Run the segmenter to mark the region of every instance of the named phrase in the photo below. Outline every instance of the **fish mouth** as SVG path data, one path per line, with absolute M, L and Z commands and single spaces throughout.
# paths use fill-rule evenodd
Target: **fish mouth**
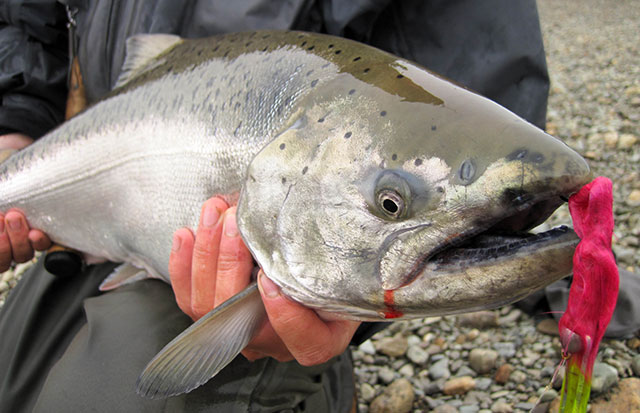
M 425 265 L 437 270 L 441 270 L 454 267 L 477 265 L 483 261 L 505 259 L 509 256 L 523 251 L 527 249 L 550 244 L 571 235 L 574 231 L 566 225 L 562 225 L 541 233 L 520 232 L 511 234 L 500 234 L 482 233 L 468 239 L 458 246 L 449 246 L 432 255 L 426 260 Z
M 572 229 L 563 225 L 544 232 L 534 233 L 528 231 L 544 222 L 557 208 L 569 199 L 564 196 L 554 196 L 535 202 L 524 202 L 518 207 L 516 212 L 492 223 L 479 224 L 475 230 L 452 238 L 434 249 L 423 258 L 420 270 L 417 275 L 428 268 L 433 271 L 481 265 L 484 261 L 508 260 L 510 256 L 550 245 L 556 242 L 563 242 L 568 237 L 575 236 Z

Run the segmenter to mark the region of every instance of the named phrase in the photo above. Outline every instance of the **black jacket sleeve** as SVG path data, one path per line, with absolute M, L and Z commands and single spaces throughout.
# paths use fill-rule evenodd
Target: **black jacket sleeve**
M 36 139 L 63 121 L 66 97 L 66 79 L 68 67 L 68 49 L 65 12 L 62 5 L 53 0 L 11 1 L 0 1 L 0 134 L 19 131 Z

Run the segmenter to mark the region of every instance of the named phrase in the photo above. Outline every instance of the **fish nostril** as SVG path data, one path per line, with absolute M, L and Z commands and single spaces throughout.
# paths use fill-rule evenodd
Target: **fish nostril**
M 476 172 L 476 168 L 474 162 L 470 159 L 466 159 L 461 165 L 459 169 L 459 175 L 460 179 L 466 183 L 470 183 L 475 176 Z

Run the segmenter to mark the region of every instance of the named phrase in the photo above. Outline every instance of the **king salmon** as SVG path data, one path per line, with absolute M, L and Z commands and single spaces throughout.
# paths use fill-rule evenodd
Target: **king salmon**
M 565 226 L 538 235 L 527 234 L 591 178 L 585 160 L 566 145 L 493 102 L 452 83 L 411 62 L 357 42 L 318 34 L 266 31 L 188 40 L 169 35 L 141 35 L 130 39 L 123 74 L 111 94 L 0 165 L 0 211 L 16 207 L 25 213 L 32 227 L 45 231 L 54 241 L 103 259 L 125 263 L 105 282 L 105 289 L 150 276 L 168 281 L 168 263 L 174 230 L 183 227 L 197 228 L 202 203 L 215 194 L 238 206 L 237 223 L 242 237 L 260 267 L 282 290 L 283 294 L 330 319 L 389 320 L 473 311 L 510 303 L 571 273 L 573 252 L 579 239 Z M 215 375 L 243 349 L 266 318 L 255 283 L 176 337 L 149 365 L 138 382 L 139 393 L 159 398 L 189 391 Z

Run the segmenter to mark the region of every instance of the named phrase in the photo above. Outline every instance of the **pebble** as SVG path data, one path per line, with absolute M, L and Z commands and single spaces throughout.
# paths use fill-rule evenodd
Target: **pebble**
M 504 357 L 502 358 L 508 359 L 516 355 L 516 347 L 514 343 L 510 342 L 497 342 L 493 343 L 492 347 L 498 352 L 499 356 Z
M 635 356 L 634 356 L 632 360 L 632 367 L 633 371 L 636 376 L 640 376 L 640 354 Z
M 377 354 L 376 353 L 376 349 L 371 339 L 364 341 L 359 347 L 360 350 L 366 354 L 373 355 Z
M 480 374 L 484 374 L 490 372 L 495 366 L 498 357 L 498 353 L 494 350 L 477 348 L 472 350 L 469 355 L 469 363 L 471 367 L 475 371 Z
M 408 378 L 410 378 L 414 376 L 414 368 L 412 364 L 405 364 L 405 365 L 401 367 L 398 371 L 399 374 Z
M 558 324 L 556 320 L 551 318 L 546 318 L 541 321 L 536 325 L 536 329 L 541 333 L 553 336 L 559 336 L 558 329 Z
M 551 389 L 544 391 L 544 389 L 540 389 L 543 390 L 543 391 L 540 397 L 540 402 L 543 403 L 550 402 L 556 398 L 557 396 L 558 398 L 558 392 L 553 389 Z
M 418 345 L 411 345 L 408 349 L 407 354 L 407 358 L 413 362 L 414 364 L 421 365 L 425 364 L 429 358 L 429 353 L 423 349 Z
M 520 384 L 525 382 L 527 378 L 527 374 L 522 371 L 518 370 L 514 370 L 511 374 L 509 378 L 512 382 Z
M 504 384 L 508 381 L 510 376 L 513 371 L 513 366 L 507 363 L 502 365 L 498 368 L 494 377 L 495 382 L 499 384 Z
M 459 410 L 455 407 L 451 405 L 445 404 L 433 408 L 432 413 L 459 413 Z
M 451 374 L 448 368 L 449 361 L 447 358 L 443 358 L 430 366 L 428 370 L 430 377 L 435 380 L 441 379 L 445 379 L 450 378 Z
M 360 396 L 364 401 L 369 402 L 374 399 L 376 393 L 374 387 L 368 383 L 363 383 L 360 387 Z
M 631 134 L 621 134 L 617 145 L 619 149 L 630 149 L 638 142 L 638 138 L 635 136 Z
M 13 271 L 7 271 L 3 273 L 2 274 L 2 278 L 1 276 L 0 281 L 4 282 L 9 283 L 14 280 L 15 277 Z
M 620 381 L 617 389 L 615 389 L 609 397 L 609 401 L 603 398 L 591 403 L 591 413 L 607 413 L 630 412 L 640 412 L 640 379 L 636 378 L 627 378 Z
M 408 379 L 398 379 L 388 386 L 381 395 L 375 398 L 371 403 L 369 411 L 372 413 L 406 413 L 411 411 L 414 399 L 414 390 Z
M 618 371 L 613 367 L 605 363 L 596 362 L 593 369 L 592 384 L 592 393 L 600 393 L 606 391 L 618 382 Z
M 480 311 L 476 312 L 459 315 L 458 319 L 459 325 L 463 327 L 469 327 L 473 328 L 482 329 L 490 328 L 498 326 L 498 316 L 496 312 L 490 311 Z
M 489 378 L 485 377 L 480 377 L 475 379 L 476 385 L 476 389 L 480 390 L 481 391 L 487 391 L 491 385 L 493 381 Z
M 388 384 L 392 382 L 395 378 L 395 372 L 388 367 L 384 366 L 378 370 L 378 376 L 383 383 Z
M 444 395 L 457 395 L 464 394 L 471 390 L 475 388 L 475 381 L 472 377 L 468 376 L 459 377 L 453 378 L 444 383 L 443 390 Z
M 629 194 L 627 199 L 627 203 L 632 206 L 636 206 L 640 205 L 640 190 L 638 189 L 633 189 Z
M 393 357 L 399 357 L 403 356 L 406 352 L 408 348 L 408 343 L 407 339 L 400 332 L 392 337 L 385 337 L 378 341 L 377 346 L 377 350 L 382 353 L 388 356 Z
M 478 413 L 480 409 L 479 408 L 477 405 L 463 405 L 458 408 L 458 412 L 461 413 Z
M 513 410 L 512 406 L 508 403 L 504 401 L 498 400 L 491 405 L 491 411 L 494 413 L 511 413 L 514 411 Z

